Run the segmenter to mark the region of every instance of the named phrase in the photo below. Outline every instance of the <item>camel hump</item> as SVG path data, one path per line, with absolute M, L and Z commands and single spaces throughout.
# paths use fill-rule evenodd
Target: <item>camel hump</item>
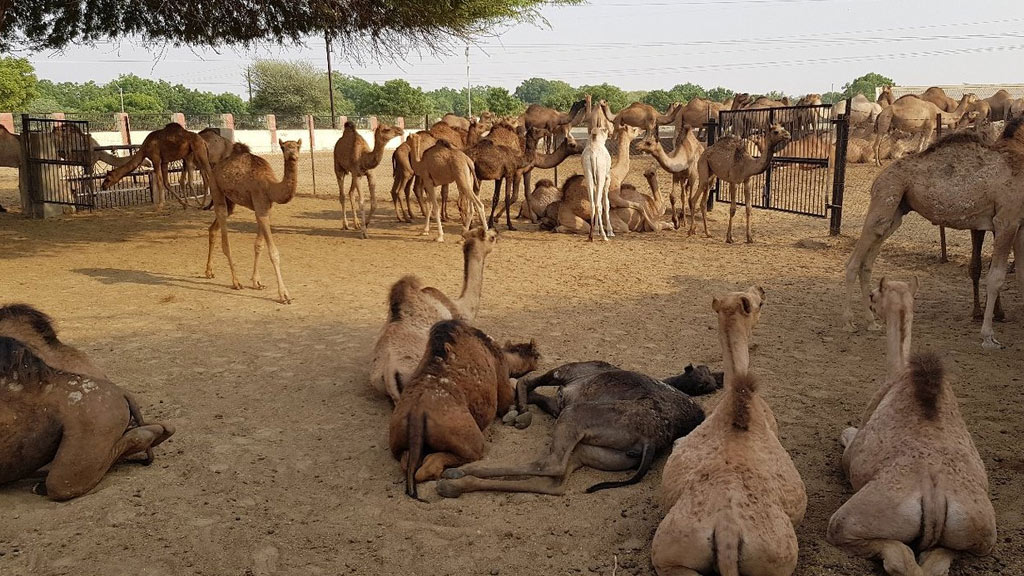
M 756 377 L 752 374 L 741 374 L 736 377 L 731 387 L 733 392 L 733 414 L 732 423 L 734 428 L 742 430 L 748 430 L 750 422 L 751 399 L 757 390 L 758 382 Z
M 393 284 L 389 293 L 388 299 L 389 309 L 389 322 L 393 322 L 401 320 L 403 307 L 411 294 L 421 289 L 421 282 L 416 276 L 408 275 L 403 277 Z
M 915 399 L 922 410 L 927 420 L 934 420 L 938 413 L 938 403 L 944 380 L 944 370 L 941 359 L 936 353 L 928 352 L 913 355 L 910 360 L 910 377 L 914 392 Z
M 553 181 L 549 179 L 540 179 L 535 183 L 534 188 L 549 187 L 556 187 Z
M 60 343 L 58 339 L 50 317 L 37 309 L 26 304 L 12 304 L 0 308 L 0 331 L 4 330 L 3 326 L 9 322 L 15 325 L 25 326 L 42 338 L 47 345 L 56 345 Z
M 346 121 L 342 127 L 346 130 L 355 130 L 356 128 L 353 122 L 349 121 Z
M 427 358 L 435 358 L 446 359 L 448 355 L 450 346 L 455 343 L 464 324 L 461 320 L 445 320 L 435 323 L 430 329 L 427 347 Z
M 251 150 L 248 145 L 243 143 L 237 142 L 232 145 L 232 154 L 251 154 Z

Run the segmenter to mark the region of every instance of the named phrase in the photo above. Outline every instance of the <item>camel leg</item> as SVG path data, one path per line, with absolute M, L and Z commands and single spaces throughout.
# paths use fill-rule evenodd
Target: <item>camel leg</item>
M 242 290 L 242 285 L 238 280 L 231 253 L 228 238 L 228 230 L 226 226 L 227 212 L 227 208 L 225 204 L 219 204 L 214 207 L 217 228 L 219 228 L 221 235 L 222 250 L 228 261 L 231 274 L 233 289 Z M 210 274 L 208 263 L 208 275 Z
M 215 217 L 208 230 L 208 237 L 209 241 L 208 248 L 208 258 L 206 266 L 205 275 L 208 278 L 214 278 L 215 276 L 212 265 L 213 261 L 213 255 L 217 242 L 216 238 L 220 228 L 220 220 Z
M 113 464 L 125 457 L 146 451 L 164 441 L 174 433 L 175 429 L 171 425 L 151 424 L 130 429 L 123 432 L 115 432 L 114 441 L 103 440 L 110 435 L 111 430 L 96 430 L 95 423 L 90 423 L 91 428 L 88 432 L 76 429 L 66 430 L 45 483 L 47 496 L 54 500 L 64 501 L 86 494 L 96 486 Z
M 391 192 L 391 197 L 397 221 L 401 223 L 406 221 L 400 194 L 404 187 L 405 177 L 404 175 L 396 175 L 393 181 Z M 411 222 L 411 212 L 409 215 Z
M 511 231 L 516 230 L 511 221 L 511 203 L 515 200 L 509 196 L 514 194 L 513 180 L 515 180 L 514 175 L 510 178 L 505 178 L 505 202 L 504 204 L 507 229 Z
M 987 349 L 994 349 L 1004 347 L 995 338 L 992 324 L 994 315 L 995 305 L 1005 280 L 1007 263 L 1010 250 L 1018 231 L 1017 227 L 1001 226 L 997 221 L 992 260 L 987 278 L 987 297 L 982 329 L 983 347 Z M 998 214 L 995 220 L 999 219 Z
M 559 445 L 557 434 L 549 454 L 533 462 L 523 465 L 491 465 L 481 462 L 473 462 L 457 468 L 446 470 L 437 486 L 438 495 L 448 498 L 455 498 L 466 492 L 479 491 L 530 492 L 557 495 L 564 493 L 564 482 L 573 471 L 579 467 L 579 462 L 573 455 L 573 451 L 579 440 L 575 439 L 571 446 Z M 498 479 L 507 476 L 527 476 L 531 478 L 519 480 Z
M 257 207 L 257 215 L 256 217 L 259 231 L 265 239 L 269 250 L 269 256 L 275 272 L 279 293 L 279 302 L 285 304 L 290 304 L 292 300 L 284 283 L 280 267 L 280 258 L 279 251 L 273 238 L 270 223 L 270 206 L 264 207 Z
M 409 222 L 412 223 L 412 214 L 410 198 L 411 192 L 415 192 L 415 196 L 417 200 L 421 215 L 421 216 L 425 216 L 425 211 L 422 198 L 422 191 L 414 185 L 415 183 L 415 178 L 410 178 L 404 186 L 404 192 Z
M 751 228 L 752 204 L 749 180 L 743 183 L 743 189 L 745 205 L 745 218 L 746 240 L 748 244 L 753 243 Z
M 259 270 L 259 261 L 263 247 L 265 242 L 265 238 L 261 227 L 259 227 L 259 220 L 257 217 L 257 231 L 254 246 L 254 259 L 253 270 L 251 280 L 251 287 L 255 290 L 261 290 L 265 288 L 261 281 Z
M 485 231 L 489 228 L 487 220 L 484 216 L 487 209 L 478 195 L 469 190 L 468 193 L 467 209 L 468 215 L 467 221 L 471 227 L 474 212 L 479 215 L 481 225 Z
M 736 194 L 737 196 L 736 184 L 732 183 L 729 183 L 730 207 L 727 232 L 726 243 L 733 243 L 732 230 L 733 220 L 736 210 Z
M 442 211 L 446 203 L 443 200 L 440 206 L 438 206 L 438 200 L 436 194 L 432 194 L 433 209 L 436 219 L 436 223 L 438 230 L 438 236 L 436 239 L 437 242 L 444 242 L 444 231 L 442 223 Z M 442 187 L 442 194 L 446 188 L 447 187 Z
M 446 184 L 441 187 L 441 219 L 446 222 L 450 220 L 448 212 L 449 188 L 447 184 Z
M 920 499 L 892 491 L 876 483 L 868 483 L 833 514 L 829 521 L 826 539 L 832 544 L 860 557 L 881 559 L 887 573 L 893 576 L 924 576 L 916 561 L 914 553 L 903 541 L 913 541 L 920 534 L 922 513 Z
M 376 198 L 376 186 L 375 177 L 372 170 L 366 172 L 367 187 L 370 203 L 370 209 L 363 223 L 364 227 L 364 237 L 370 221 L 373 217 L 376 210 L 377 201 Z
M 604 175 L 602 187 L 603 191 L 601 195 L 603 199 L 603 206 L 602 221 L 606 229 L 606 237 L 615 237 L 611 222 L 610 174 L 606 173 Z
M 531 182 L 532 170 L 524 172 L 522 178 L 523 184 L 524 200 L 520 207 L 519 215 L 515 218 L 522 219 L 525 212 L 531 223 L 536 223 L 536 218 L 528 204 L 528 200 L 531 188 Z
M 678 230 L 679 226 L 679 219 L 676 207 L 676 198 L 675 194 L 676 184 L 675 178 L 673 178 L 672 188 L 669 193 L 669 197 L 671 213 L 671 217 L 673 228 Z M 681 199 L 682 193 L 682 182 L 680 182 L 680 209 L 683 213 L 683 218 L 685 222 L 685 211 L 682 210 L 682 203 Z
M 341 206 L 342 230 L 348 230 L 349 228 L 347 213 L 345 186 L 345 172 L 336 172 L 336 174 L 339 190 L 339 202 Z
M 955 556 L 954 551 L 944 548 L 933 548 L 922 553 L 920 557 L 920 565 L 925 576 L 947 576 L 952 562 Z
M 363 211 L 363 200 L 361 188 L 359 186 L 359 176 L 352 174 L 351 177 L 352 178 L 348 197 L 353 219 L 353 228 L 357 230 L 362 230 Z M 358 201 L 358 211 L 357 208 L 357 199 Z
M 492 198 L 492 204 L 490 214 L 487 220 L 490 227 L 494 227 L 494 222 L 495 212 L 500 201 L 501 187 L 502 179 L 494 180 L 494 192 Z M 474 186 L 476 192 L 479 192 L 479 183 Z
M 985 235 L 985 231 L 971 230 L 972 248 L 972 253 L 969 268 L 972 282 L 973 296 L 973 309 L 972 316 L 974 320 L 981 320 L 984 316 L 984 312 L 980 302 L 980 294 L 979 287 L 982 269 L 982 252 Z M 1003 322 L 1005 319 L 1005 315 L 1001 307 L 1001 294 L 996 301 L 994 316 L 994 321 Z
M 868 218 L 865 222 L 861 234 L 847 263 L 845 280 L 846 288 L 843 317 L 846 329 L 851 331 L 855 328 L 852 311 L 850 305 L 854 298 L 854 291 L 858 278 L 860 282 L 860 292 L 861 310 L 869 328 L 877 329 L 878 325 L 870 309 L 869 300 L 871 276 L 874 262 L 884 242 L 901 224 L 903 215 L 897 206 L 883 214 L 872 216 L 870 206 Z
M 584 176 L 587 187 L 591 210 L 591 215 L 589 236 L 588 241 L 593 242 L 594 229 L 596 225 L 600 220 L 599 210 L 596 203 L 597 199 L 596 194 L 593 175 L 596 168 L 593 167 L 589 157 L 584 157 Z
M 424 214 L 425 218 L 425 224 L 424 229 L 420 234 L 425 236 L 429 235 L 429 231 L 431 218 L 433 214 L 434 204 L 432 201 L 432 194 L 427 197 L 426 210 Z

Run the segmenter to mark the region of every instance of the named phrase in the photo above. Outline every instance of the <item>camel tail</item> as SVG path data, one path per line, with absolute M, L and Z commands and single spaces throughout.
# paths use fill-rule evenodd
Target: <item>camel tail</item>
M 923 550 L 935 547 L 941 541 L 946 523 L 948 504 L 943 491 L 939 483 L 939 477 L 934 474 L 923 483 L 921 498 L 922 509 L 921 532 L 918 546 Z
M 944 381 L 944 371 L 941 359 L 937 354 L 931 352 L 914 354 L 910 360 L 910 377 L 914 392 L 914 396 L 926 419 L 934 421 L 938 412 L 938 404 Z
M 406 477 L 406 494 L 412 498 L 418 499 L 415 477 L 415 473 L 421 464 L 426 431 L 426 414 L 422 412 L 410 412 L 407 418 L 408 451 Z
M 722 576 L 740 576 L 739 565 L 739 557 L 741 542 L 741 535 L 737 532 L 733 520 L 723 522 L 719 521 L 712 536 L 712 545 L 719 575 Z
M 632 477 L 624 481 L 606 482 L 595 484 L 586 489 L 586 493 L 593 493 L 601 490 L 620 487 L 635 484 L 641 481 L 649 470 L 654 461 L 655 451 L 650 445 L 645 443 L 643 447 L 640 463 L 636 472 Z
M 732 420 L 733 427 L 740 430 L 748 430 L 751 417 L 751 400 L 757 389 L 757 378 L 751 373 L 737 375 L 731 387 L 732 389 L 732 407 L 733 411 Z

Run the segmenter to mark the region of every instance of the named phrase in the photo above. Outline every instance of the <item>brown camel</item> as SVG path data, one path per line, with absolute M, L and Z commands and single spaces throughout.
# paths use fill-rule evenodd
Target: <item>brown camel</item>
M 993 121 L 1004 120 L 1008 120 L 1007 115 L 1009 107 L 1012 105 L 1013 99 L 1011 95 L 1004 89 L 1000 89 L 996 93 L 989 97 L 983 100 L 989 105 L 990 113 L 989 119 Z
M 477 462 L 446 470 L 437 486 L 439 495 L 450 498 L 474 491 L 532 492 L 557 495 L 564 493 L 566 480 L 573 471 L 584 466 L 609 471 L 637 469 L 632 478 L 620 481 L 604 482 L 590 486 L 586 493 L 635 484 L 642 480 L 658 456 L 670 448 L 674 440 L 689 433 L 704 419 L 703 408 L 689 396 L 714 392 L 718 389 L 715 377 L 706 366 L 688 367 L 685 374 L 661 380 L 636 372 L 624 370 L 602 361 L 568 363 L 539 376 L 524 376 L 518 380 L 516 407 L 509 410 L 504 421 L 514 420 L 519 428 L 533 420 L 526 403 L 536 404 L 545 412 L 557 419 L 548 452 L 526 465 L 506 465 Z M 557 395 L 553 397 L 534 392 L 538 387 L 557 387 Z M 703 375 L 702 379 L 692 378 L 694 373 Z
M 234 290 L 243 288 L 237 278 L 228 241 L 227 219 L 236 204 L 254 211 L 257 223 L 254 265 L 251 283 L 252 288 L 259 290 L 264 288 L 259 275 L 259 259 L 265 242 L 268 246 L 270 259 L 277 279 L 280 303 L 291 304 L 291 298 L 284 284 L 280 268 L 280 256 L 272 235 L 270 220 L 270 212 L 274 204 L 286 204 L 295 196 L 297 184 L 297 167 L 302 140 L 279 142 L 284 161 L 284 172 L 282 180 L 277 181 L 272 168 L 266 160 L 251 153 L 245 144 L 235 143 L 231 156 L 219 163 L 213 172 L 218 189 L 213 191 L 212 200 L 216 218 L 209 228 L 209 244 L 206 278 L 214 278 L 212 263 L 217 231 L 221 233 L 222 249 L 228 261 Z
M 880 92 L 875 102 L 882 107 L 887 107 L 893 104 L 895 100 L 892 90 L 891 86 L 886 85 L 882 87 Z
M 1024 98 L 1019 99 L 1007 103 L 1005 110 L 1006 116 L 1005 120 L 1009 121 L 1024 116 Z
M 929 88 L 924 92 L 918 96 L 921 100 L 932 103 L 943 112 L 953 112 L 957 106 L 957 101 L 947 96 L 941 88 L 933 86 Z
M 130 456 L 145 453 L 144 464 L 152 463 L 152 449 L 175 433 L 172 425 L 145 422 L 132 395 L 111 382 L 84 354 L 59 340 L 49 317 L 28 305 L 10 305 L 0 308 L 0 485 L 31 477 L 45 477 L 45 481 L 33 490 L 59 502 L 86 494 L 97 486 L 112 465 Z M 50 470 L 40 475 L 39 470 L 47 465 Z
M 545 151 L 550 152 L 554 146 L 560 144 L 562 139 L 568 138 L 571 128 L 585 120 L 584 112 L 586 105 L 585 99 L 573 103 L 568 113 L 562 113 L 550 108 L 537 104 L 530 104 L 521 116 L 520 114 L 518 125 L 522 126 L 528 130 L 533 129 L 546 131 L 551 137 Z
M 691 224 L 688 235 L 694 234 L 696 225 L 695 217 L 696 211 L 695 202 L 699 201 L 701 214 L 704 221 L 704 237 L 709 237 L 706 218 L 707 198 L 713 177 L 730 184 L 730 212 L 726 243 L 732 243 L 732 223 L 736 208 L 737 186 L 742 185 L 744 198 L 746 219 L 746 243 L 752 243 L 751 224 L 752 203 L 749 182 L 750 178 L 767 170 L 775 153 L 785 147 L 790 142 L 790 133 L 777 122 L 769 128 L 766 149 L 759 157 L 752 157 L 748 151 L 744 139 L 731 135 L 727 135 L 717 141 L 702 154 L 698 163 L 698 168 L 700 181 L 696 193 L 689 198 Z
M 62 159 L 78 163 L 88 168 L 90 174 L 92 167 L 97 161 L 101 161 L 115 168 L 127 163 L 131 157 L 117 156 L 106 150 L 97 150 L 101 146 L 91 135 L 87 137 L 77 124 L 63 123 L 53 127 L 52 132 L 55 140 L 57 155 Z
M 904 132 L 921 135 L 918 152 L 923 151 L 928 144 L 936 127 L 937 118 L 941 117 L 942 126 L 954 126 L 966 112 L 968 107 L 978 99 L 972 94 L 965 94 L 953 112 L 947 113 L 933 103 L 911 95 L 902 97 L 886 108 L 880 113 L 876 122 L 875 146 L 876 152 L 876 165 L 881 166 L 878 150 L 882 139 L 888 137 L 889 131 L 896 128 Z
M 24 162 L 23 151 L 19 135 L 8 132 L 5 127 L 0 126 L 0 167 L 9 167 L 18 169 L 19 173 L 19 189 Z M 7 211 L 1 204 L 0 206 L 0 214 Z
M 1024 254 L 1024 234 L 1017 235 L 1024 220 L 1024 132 L 1021 120 L 1008 123 L 1000 140 L 993 146 L 986 145 L 978 134 L 972 131 L 954 133 L 931 146 L 923 153 L 906 157 L 892 163 L 876 179 L 872 187 L 870 202 L 861 235 L 846 266 L 846 297 L 844 301 L 844 317 L 848 330 L 854 327 L 850 304 L 859 278 L 864 316 L 870 326 L 875 326 L 868 299 L 872 267 L 883 243 L 900 225 L 905 214 L 914 210 L 936 225 L 965 230 L 993 231 L 995 238 L 992 260 L 987 281 L 987 298 L 982 329 L 983 345 L 987 348 L 1002 347 L 995 338 L 992 324 L 995 306 L 1006 275 L 1008 255 L 1012 247 L 1018 255 Z M 1017 266 L 1018 280 L 1024 285 L 1024 266 Z
M 482 294 L 485 261 L 497 243 L 497 233 L 493 230 L 485 231 L 481 228 L 474 228 L 464 234 L 463 254 L 464 264 L 463 285 L 459 298 L 450 298 L 437 288 L 424 286 L 421 280 L 414 276 L 405 276 L 391 286 L 388 298 L 388 318 L 375 343 L 370 368 L 370 383 L 373 388 L 391 398 L 392 402 L 397 403 L 404 385 L 409 382 L 423 356 L 431 326 L 440 321 L 455 318 L 473 322 L 479 310 Z
M 553 153 L 545 154 L 538 153 L 535 144 L 527 157 L 528 163 L 520 169 L 525 189 L 531 170 L 535 168 L 546 169 L 555 168 L 570 156 L 581 154 L 585 146 L 574 139 L 564 139 L 555 149 Z M 529 201 L 523 201 L 518 218 L 525 216 L 533 223 L 537 223 L 537 218 L 545 213 L 542 207 L 539 212 L 533 209 Z M 542 182 L 548 183 L 548 187 L 553 185 L 550 180 L 543 179 L 536 184 L 540 186 Z M 496 218 L 500 218 L 505 209 L 500 205 Z M 514 187 L 513 192 L 513 204 L 518 195 Z M 530 197 L 534 196 L 534 191 L 531 191 L 523 197 Z M 551 201 L 543 202 L 545 207 Z
M 484 455 L 485 443 L 483 432 L 496 416 L 505 414 L 513 403 L 514 391 L 509 378 L 519 377 L 535 369 L 540 357 L 534 342 L 498 346 L 489 336 L 460 319 L 440 321 L 430 329 L 425 355 L 396 404 L 389 426 L 389 447 L 394 457 L 402 461 L 406 472 L 406 495 L 418 499 L 416 483 L 439 478 L 445 468 L 479 460 Z
M 672 187 L 669 194 L 671 205 L 673 226 L 678 230 L 680 219 L 685 223 L 685 200 L 692 196 L 699 182 L 698 162 L 705 148 L 697 138 L 692 127 L 684 124 L 683 130 L 676 135 L 675 146 L 670 154 L 666 153 L 659 140 L 644 140 L 637 144 L 637 151 L 649 154 L 655 158 L 660 166 L 672 175 Z M 677 214 L 675 189 L 678 183 L 679 188 L 680 210 L 682 215 Z
M 197 134 L 187 130 L 176 123 L 170 123 L 163 128 L 150 133 L 143 141 L 139 149 L 133 154 L 128 162 L 110 171 L 100 187 L 105 191 L 139 167 L 147 159 L 151 162 L 156 172 L 154 182 L 156 189 L 157 206 L 162 206 L 165 198 L 167 177 L 167 163 L 182 160 L 189 156 L 193 157 L 197 163 L 205 185 L 215 194 L 215 183 L 206 142 Z M 184 207 L 188 205 L 180 197 L 179 201 Z
M 488 138 L 466 150 L 467 155 L 472 159 L 475 170 L 475 193 L 479 192 L 480 181 L 491 180 L 495 181 L 495 187 L 490 215 L 488 219 L 489 225 L 494 226 L 494 214 L 499 203 L 502 182 L 504 182 L 505 192 L 504 210 L 506 218 L 506 225 L 509 230 L 516 230 L 512 224 L 510 205 L 514 198 L 513 185 L 518 191 L 518 178 L 529 163 L 527 156 L 531 155 L 534 144 L 530 144 L 530 139 L 526 142 L 527 150 L 523 151 L 496 143 Z
M 414 173 L 412 169 L 410 158 L 411 149 L 409 144 L 406 140 L 396 148 L 392 155 L 393 183 L 391 195 L 397 218 L 399 222 L 412 222 L 412 212 L 410 200 L 410 195 L 414 187 Z M 426 145 L 432 147 L 436 140 L 428 131 L 418 131 L 418 137 L 427 139 Z M 419 189 L 415 193 L 419 206 L 421 215 L 425 215 L 422 199 Z M 404 190 L 407 210 L 403 209 L 400 196 Z
M 404 132 L 402 128 L 381 123 L 374 131 L 374 145 L 372 150 L 351 122 L 345 122 L 343 134 L 334 146 L 334 169 L 339 188 L 339 200 L 342 210 L 342 229 L 347 231 L 348 225 L 345 186 L 345 177 L 351 175 L 352 179 L 348 195 L 353 217 L 353 228 L 361 230 L 361 238 L 367 238 L 367 227 L 376 209 L 376 181 L 372 170 L 380 164 L 385 152 L 385 146 L 391 139 L 402 136 Z M 370 213 L 366 214 L 362 191 L 358 183 L 361 177 L 366 177 L 370 201 Z M 357 197 L 359 209 L 358 214 L 356 208 Z
M 408 139 L 410 143 L 410 164 L 427 194 L 428 201 L 426 223 L 422 235 L 429 235 L 431 215 L 435 214 L 438 231 L 437 242 L 444 242 L 444 232 L 441 220 L 441 207 L 437 187 L 454 183 L 458 187 L 460 204 L 464 202 L 468 204 L 467 209 L 463 215 L 463 228 L 468 231 L 474 214 L 478 214 L 484 229 L 488 229 L 484 206 L 474 191 L 476 187 L 475 167 L 473 161 L 463 152 L 455 148 L 447 141 L 439 140 L 428 149 L 421 135 L 415 134 Z
M 995 512 L 988 495 L 989 484 L 985 468 L 960 412 L 954 391 L 944 376 L 941 358 L 936 353 L 914 354 L 910 352 L 914 296 L 919 286 L 916 279 L 910 283 L 882 280 L 870 296 L 873 312 L 886 319 L 889 372 L 866 410 L 860 429 L 848 428 L 841 433 L 842 467 L 856 493 L 830 517 L 827 541 L 857 556 L 880 559 L 888 575 L 946 576 L 957 550 L 975 555 L 989 555 L 997 541 Z
M 734 292 L 713 300 L 712 306 L 718 317 L 719 337 L 724 359 L 724 393 L 713 412 L 692 433 L 676 442 L 662 472 L 661 501 L 667 512 L 656 531 L 651 546 L 652 560 L 658 576 L 695 576 L 699 574 L 789 576 L 797 568 L 798 544 L 795 529 L 803 520 L 807 504 L 806 488 L 789 454 L 779 440 L 779 428 L 770 406 L 759 394 L 757 378 L 749 371 L 749 339 L 758 322 L 765 292 L 757 286 L 742 292 Z
M 447 113 L 442 118 L 441 122 L 453 127 L 468 131 L 470 125 L 472 121 L 471 119 L 451 113 Z
M 225 159 L 231 154 L 234 142 L 223 136 L 220 128 L 209 127 L 202 130 L 197 134 L 206 142 L 210 164 L 212 168 Z M 184 158 L 183 165 L 183 185 L 189 189 L 193 187 L 193 173 L 196 168 L 196 160 L 191 156 Z M 210 193 L 208 187 L 205 192 L 207 195 Z M 165 182 L 165 186 L 169 188 L 169 183 Z
M 644 174 L 651 189 L 651 195 L 640 193 L 630 183 L 622 184 L 616 195 L 616 202 L 620 205 L 610 208 L 610 222 L 612 230 L 616 233 L 657 231 L 671 227 L 670 223 L 661 221 L 661 216 L 667 207 L 667 202 L 659 193 L 656 172 L 650 170 Z M 589 198 L 589 193 L 582 175 L 574 175 L 565 181 L 561 192 L 556 199 L 547 204 L 540 223 L 542 229 L 549 229 L 559 233 L 580 234 L 589 234 L 591 230 L 592 208 Z M 629 206 L 621 206 L 627 202 Z
M 691 99 L 683 108 L 675 123 L 677 134 L 681 131 L 683 126 L 691 126 L 703 131 L 703 126 L 710 121 L 718 123 L 720 110 L 727 110 L 731 109 L 732 103 L 726 104 L 700 98 Z
M 856 128 L 861 127 L 866 128 L 870 127 L 872 131 L 878 116 L 883 111 L 883 105 L 876 102 L 871 102 L 863 94 L 856 94 L 851 100 L 851 111 L 849 115 L 849 121 L 851 128 Z M 846 100 L 840 100 L 832 106 L 831 114 L 832 118 L 838 118 L 839 115 L 846 114 Z
M 674 124 L 682 113 L 684 107 L 677 103 L 672 104 L 666 114 L 661 114 L 652 106 L 639 102 L 635 102 L 627 107 L 622 109 L 616 114 L 612 114 L 608 110 L 608 117 L 617 130 L 623 125 L 632 126 L 644 130 L 646 139 L 657 139 L 657 126 Z

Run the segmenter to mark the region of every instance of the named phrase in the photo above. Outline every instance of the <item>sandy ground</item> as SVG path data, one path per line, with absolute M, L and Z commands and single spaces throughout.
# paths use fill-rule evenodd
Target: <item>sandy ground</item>
M 31 494 L 27 481 L 0 488 L 0 574 L 208 575 L 331 574 L 652 574 L 649 542 L 663 514 L 657 504 L 661 464 L 639 485 L 587 496 L 586 486 L 618 475 L 583 470 L 571 477 L 565 497 L 479 493 L 442 501 L 429 483 L 420 489 L 428 504 L 405 498 L 401 470 L 386 449 L 389 402 L 367 388 L 371 342 L 384 319 L 386 288 L 403 274 L 414 273 L 450 294 L 457 293 L 462 272 L 458 226 L 449 225 L 449 242 L 438 244 L 418 236 L 420 225 L 395 224 L 385 205 L 370 241 L 340 230 L 333 178 L 320 160 L 317 199 L 304 175 L 299 198 L 274 210 L 273 222 L 293 305 L 278 305 L 269 262 L 260 263 L 267 291 L 230 290 L 224 256 L 216 254 L 217 279 L 203 278 L 210 213 L 148 207 L 83 214 L 47 222 L 0 214 L 0 302 L 27 301 L 56 317 L 64 339 L 82 348 L 120 384 L 136 394 L 148 419 L 173 422 L 179 433 L 158 449 L 154 466 L 116 466 L 93 493 L 61 505 Z M 884 341 L 880 332 L 845 333 L 839 324 L 840 270 L 859 232 L 874 167 L 853 167 L 850 171 L 843 237 L 829 238 L 826 220 L 756 211 L 754 245 L 725 245 L 723 208 L 713 211 L 713 240 L 673 233 L 619 237 L 607 245 L 538 231 L 523 222 L 518 232 L 504 233 L 488 261 L 480 327 L 499 340 L 536 338 L 543 350 L 543 370 L 568 361 L 601 359 L 658 376 L 678 373 L 689 362 L 721 364 L 711 300 L 716 294 L 760 283 L 768 295 L 751 360 L 779 422 L 782 439 L 806 482 L 810 505 L 800 529 L 800 575 L 882 574 L 879 567 L 834 549 L 823 540 L 828 518 L 851 493 L 839 469 L 839 432 L 857 418 L 884 375 Z M 915 348 L 939 350 L 989 474 L 1000 534 L 992 557 L 956 561 L 953 575 L 1024 574 L 1024 462 L 1020 448 L 1024 335 L 1021 293 L 1012 278 L 1004 295 L 1010 321 L 996 327 L 1008 349 L 991 353 L 980 348 L 979 324 L 970 320 L 969 236 L 950 231 L 951 263 L 938 264 L 938 230 L 914 215 L 884 248 L 875 275 L 921 278 L 914 337 Z M 546 446 L 551 420 L 539 415 L 525 432 L 495 424 L 489 431 L 489 458 L 524 462 Z M 232 219 L 232 245 L 244 284 L 249 276 L 255 226 L 244 209 Z M 0 202 L 16 210 L 10 170 L 0 173 Z M 390 184 L 390 162 L 379 168 L 383 199 Z M 638 183 L 649 159 L 637 159 L 630 179 Z

